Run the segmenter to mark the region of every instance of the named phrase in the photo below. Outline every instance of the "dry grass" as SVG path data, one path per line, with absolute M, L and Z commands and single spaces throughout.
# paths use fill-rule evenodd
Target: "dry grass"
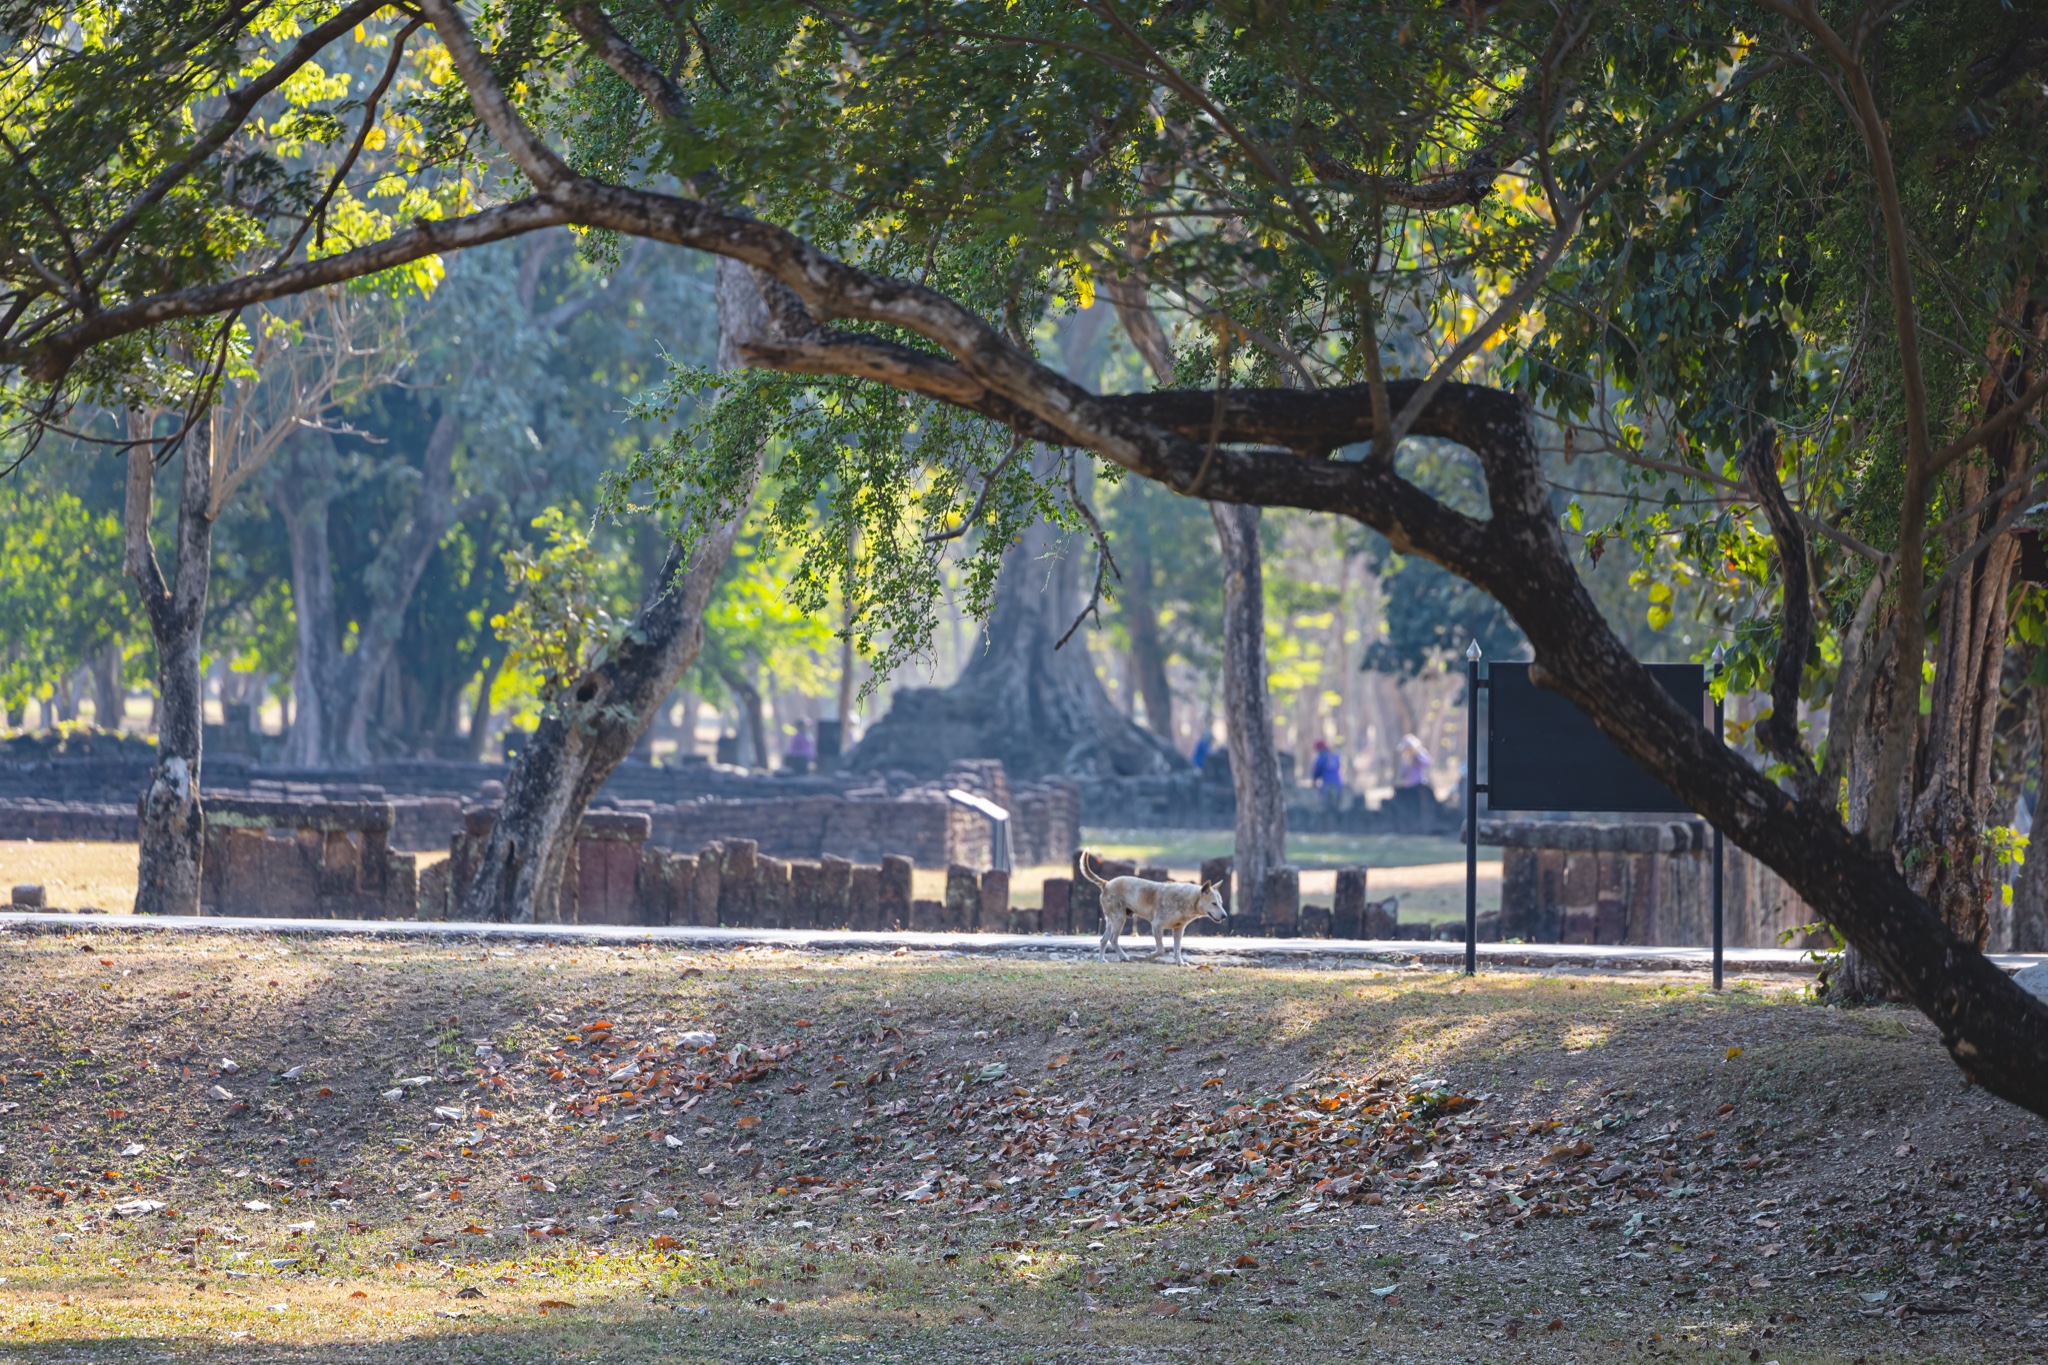
M 0 1129 L 0 1361 L 351 1360 L 1268 1360 L 1701 1361 L 2009 1361 L 2041 1340 L 2040 1217 L 2023 1181 L 2048 1155 L 2039 1123 L 1964 1089 L 1917 1016 L 1821 1010 L 1784 991 L 1703 992 L 1691 983 L 1381 971 L 1186 970 L 974 959 L 228 936 L 132 937 L 91 925 L 0 942 L 0 1047 L 8 1060 Z M 1312 1184 L 1321 1166 L 1350 1160 L 1366 1177 L 1342 1199 Z M 710 1053 L 676 1045 L 691 1028 L 721 1035 Z M 637 1058 L 657 1077 L 604 1081 Z M 1206 1142 L 1213 1173 L 1189 1175 Z
M 40 884 L 45 888 L 46 902 L 51 908 L 73 910 L 90 907 L 113 913 L 131 913 L 137 889 L 137 845 L 99 842 L 55 842 L 0 840 L 0 896 L 19 884 Z

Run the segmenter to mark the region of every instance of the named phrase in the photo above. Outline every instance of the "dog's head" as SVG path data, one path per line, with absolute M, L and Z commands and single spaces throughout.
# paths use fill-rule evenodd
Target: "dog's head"
M 1203 882 L 1196 903 L 1198 910 L 1210 920 L 1222 923 L 1228 919 L 1228 913 L 1224 906 L 1219 883 Z

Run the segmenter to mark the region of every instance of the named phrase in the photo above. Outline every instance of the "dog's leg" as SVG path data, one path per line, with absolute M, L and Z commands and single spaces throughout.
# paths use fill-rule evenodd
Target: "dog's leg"
M 1186 966 L 1183 951 L 1183 938 L 1185 926 L 1175 928 L 1174 935 L 1174 949 L 1177 966 Z
M 1121 934 L 1128 931 L 1131 926 L 1131 918 L 1127 912 L 1120 916 L 1120 925 L 1118 933 L 1117 944 L 1120 961 L 1126 962 L 1130 960 L 1127 950 L 1123 949 L 1121 943 Z
M 1164 954 L 1164 930 L 1163 921 L 1156 920 L 1151 922 L 1151 927 L 1155 940 L 1155 951 L 1147 957 L 1145 961 L 1158 961 Z

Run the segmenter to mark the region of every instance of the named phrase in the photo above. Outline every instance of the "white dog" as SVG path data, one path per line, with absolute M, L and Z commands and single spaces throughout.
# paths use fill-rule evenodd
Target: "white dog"
M 1222 923 L 1228 919 L 1219 888 L 1211 883 L 1158 882 L 1133 876 L 1120 876 L 1106 881 L 1088 868 L 1090 855 L 1083 851 L 1079 861 L 1081 873 L 1100 888 L 1104 923 L 1099 949 L 1103 961 L 1112 945 L 1118 951 L 1120 960 L 1128 961 L 1128 954 L 1121 948 L 1120 937 L 1132 918 L 1147 920 L 1155 939 L 1155 951 L 1145 961 L 1155 961 L 1165 954 L 1164 934 L 1171 931 L 1176 964 L 1185 965 L 1181 942 L 1187 926 L 1203 918 Z

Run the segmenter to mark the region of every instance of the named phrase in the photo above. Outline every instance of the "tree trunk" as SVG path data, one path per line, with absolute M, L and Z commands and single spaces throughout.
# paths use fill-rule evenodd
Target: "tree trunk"
M 627 641 L 607 662 L 583 675 L 558 705 L 550 708 L 511 764 L 499 817 L 479 857 L 477 875 L 462 894 L 461 919 L 531 922 L 556 918 L 562 880 L 581 818 L 592 798 L 628 753 L 701 651 L 703 613 L 747 515 L 751 490 L 731 519 L 701 534 L 692 559 L 685 564 L 680 545 L 672 546 L 657 577 L 648 585 Z M 767 331 L 767 312 L 758 284 L 748 268 L 722 257 L 718 264 L 719 368 L 738 368 L 738 345 Z
M 331 442 L 323 434 L 296 441 L 272 488 L 270 501 L 285 525 L 291 562 L 296 641 L 293 681 L 294 707 L 282 755 L 285 766 L 320 767 L 329 765 L 336 718 L 329 711 L 334 699 L 339 633 L 335 610 L 329 535 L 329 505 L 335 493 Z
M 458 508 L 453 497 L 453 460 L 462 432 L 458 389 L 445 395 L 441 412 L 423 455 L 420 491 L 404 536 L 391 538 L 368 575 L 377 589 L 361 627 L 357 647 L 347 655 L 339 678 L 341 698 L 347 709 L 340 730 L 340 760 L 351 767 L 370 762 L 369 721 L 376 707 L 380 683 L 403 632 L 406 613 L 428 561 L 452 526 L 485 503 L 479 498 Z
M 123 683 L 123 644 L 116 639 L 101 647 L 92 657 L 91 666 L 97 728 L 110 732 L 118 731 L 124 719 L 126 693 Z M 0 728 L 4 728 L 4 721 L 0 721 Z
M 385 675 L 403 631 L 406 612 L 430 558 L 450 528 L 488 500 L 454 501 L 452 465 L 462 430 L 455 393 L 448 395 L 423 455 L 419 494 L 403 534 L 392 534 L 366 576 L 373 587 L 370 604 L 359 622 L 355 649 L 343 652 L 332 577 L 328 519 L 336 488 L 333 443 L 323 435 L 298 442 L 271 499 L 286 525 L 291 551 L 299 649 L 294 687 L 300 701 L 286 748 L 286 763 L 299 767 L 360 766 L 372 760 L 370 737 Z
M 1265 871 L 1285 863 L 1286 820 L 1280 772 L 1274 741 L 1265 663 L 1262 564 L 1259 537 L 1261 514 L 1259 507 L 1211 503 L 1224 569 L 1225 598 L 1223 683 L 1232 779 L 1236 803 L 1234 872 L 1238 883 L 1234 913 L 1246 913 L 1253 927 L 1262 919 Z
M 1144 702 L 1148 728 L 1171 744 L 1175 743 L 1171 691 L 1166 668 L 1166 652 L 1160 636 L 1154 567 L 1148 535 L 1141 525 L 1123 550 L 1124 590 L 1120 610 L 1130 642 L 1137 690 Z
M 150 627 L 158 665 L 157 756 L 139 811 L 138 891 L 134 908 L 137 914 L 199 914 L 204 825 L 200 793 L 203 722 L 201 644 L 209 577 L 213 524 L 210 515 L 213 438 L 211 416 L 195 421 L 184 442 L 172 583 L 165 580 L 150 536 L 155 466 L 148 418 L 136 413 L 130 435 L 143 441 L 129 451 L 125 510 L 126 572 L 135 580 Z
M 492 694 L 505 659 L 505 652 L 501 649 L 484 664 L 477 685 L 477 696 L 472 715 L 467 742 L 467 752 L 470 762 L 481 762 L 487 749 L 493 717 L 492 706 Z
M 1082 554 L 1059 527 L 1040 521 L 1006 552 L 989 618 L 958 680 L 950 688 L 902 688 L 895 693 L 890 710 L 870 727 L 846 766 L 860 771 L 902 771 L 938 777 L 950 763 L 967 757 L 1000 759 L 1013 780 L 1034 780 L 1052 773 L 1087 777 L 1168 773 L 1184 765 L 1170 744 L 1130 720 L 1119 710 L 1098 678 L 1084 641 L 1077 637 L 1056 648 L 1082 610 Z M 1051 478 L 1059 456 L 1041 453 L 1039 474 Z
M 1938 600 L 1933 679 L 1927 686 L 1929 712 L 1919 719 L 1896 853 L 1910 886 L 1962 940 L 1981 950 L 1987 945 L 1992 900 L 2001 894 L 2001 873 L 1986 832 L 1998 819 L 1993 755 L 2002 696 L 2010 594 L 2019 554 L 2015 538 L 2001 534 L 1964 566 Z M 1953 477 L 1955 503 L 1965 507 L 1984 502 L 1995 481 L 2014 490 L 1949 529 L 1943 548 L 1955 558 L 2010 512 L 2028 483 L 2023 474 L 2034 459 L 2034 444 L 2019 427 L 1988 441 L 1983 460 L 1967 461 Z M 1869 803 L 1868 777 L 1858 781 L 1855 758 L 1874 771 L 1875 751 L 1892 706 L 1902 704 L 1887 687 L 1892 670 L 1882 671 L 1851 765 L 1851 828 L 1862 829 L 1861 811 Z M 1844 1000 L 1896 999 L 1895 989 L 1875 972 L 1862 954 L 1851 948 L 1829 980 L 1829 995 Z M 1988 419 L 2002 407 L 2007 386 L 2023 387 L 2030 378 L 2017 352 L 2004 367 L 1993 367 L 1980 392 L 1981 413 Z M 2038 327 L 2043 313 L 2030 308 L 2028 321 Z
M 2044 824 L 2043 806 L 2048 804 L 2048 782 L 2041 782 L 2036 789 L 2027 855 L 2014 889 L 2012 909 L 2013 953 L 2048 953 L 2048 824 Z M 2048 686 L 2037 684 L 2028 688 L 2029 700 L 2034 710 L 2034 729 L 2037 740 L 2036 774 L 2048 773 Z

